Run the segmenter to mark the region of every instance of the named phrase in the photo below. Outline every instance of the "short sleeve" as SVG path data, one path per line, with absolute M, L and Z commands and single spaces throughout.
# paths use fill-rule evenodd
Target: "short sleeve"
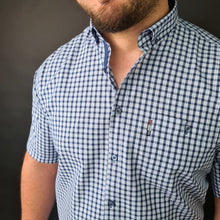
M 39 162 L 44 163 L 56 163 L 58 160 L 58 156 L 56 151 L 55 151 L 51 133 L 50 131 L 49 124 L 48 116 L 45 109 L 43 107 L 39 97 L 37 93 L 35 80 L 34 79 L 33 88 L 32 109 L 32 120 L 29 137 L 27 143 L 27 150 L 31 157 L 32 157 Z
M 216 150 L 215 160 L 214 161 L 211 175 L 212 179 L 212 186 L 213 192 L 216 197 L 220 198 L 220 139 L 218 143 L 216 146 L 217 149 Z

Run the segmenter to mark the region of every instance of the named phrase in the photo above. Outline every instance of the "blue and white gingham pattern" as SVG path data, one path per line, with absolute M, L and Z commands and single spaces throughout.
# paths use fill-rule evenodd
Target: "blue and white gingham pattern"
M 214 194 L 220 198 L 220 144 L 219 135 L 220 119 L 219 115 L 220 95 L 219 87 L 220 61 L 220 41 L 203 30 L 179 18 L 177 14 L 177 8 L 176 4 L 168 15 L 146 30 L 138 37 L 138 44 L 143 54 L 127 75 L 119 89 L 116 88 L 114 78 L 109 66 L 110 47 L 91 24 L 84 32 L 54 52 L 42 65 L 35 74 L 33 90 L 33 114 L 31 130 L 27 146 L 28 153 L 39 162 L 48 163 L 54 163 L 59 162 L 56 184 L 56 194 L 59 216 L 61 220 L 73 219 L 106 220 L 114 219 L 141 220 L 187 220 L 203 219 L 203 206 L 208 185 L 207 175 L 211 173 Z M 151 119 L 153 124 L 148 125 Z

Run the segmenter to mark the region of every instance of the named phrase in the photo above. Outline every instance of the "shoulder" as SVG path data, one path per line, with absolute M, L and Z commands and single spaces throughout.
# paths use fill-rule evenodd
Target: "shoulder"
M 184 55 L 185 59 L 189 60 L 189 62 L 194 64 L 198 74 L 202 77 L 211 80 L 216 79 L 220 80 L 220 40 L 216 37 L 209 33 L 203 29 L 193 24 L 182 19 L 178 19 L 175 31 L 174 32 L 173 39 L 178 47 Z
M 61 46 L 50 55 L 41 65 L 37 70 L 35 73 L 34 78 L 34 88 L 40 91 L 43 90 L 49 85 L 51 80 L 57 77 L 57 75 L 64 66 L 69 62 L 74 62 L 74 60 L 78 57 L 80 52 L 85 45 L 90 43 L 89 42 L 90 29 L 88 26 L 84 31 L 65 44 Z
M 220 41 L 219 39 L 208 32 L 200 27 L 197 26 L 191 23 L 180 18 L 179 18 L 177 22 L 177 27 L 181 32 L 179 32 L 180 36 L 182 32 L 182 35 L 185 37 L 186 40 L 194 40 L 195 43 L 199 42 L 203 44 L 208 44 L 218 48 L 220 48 Z

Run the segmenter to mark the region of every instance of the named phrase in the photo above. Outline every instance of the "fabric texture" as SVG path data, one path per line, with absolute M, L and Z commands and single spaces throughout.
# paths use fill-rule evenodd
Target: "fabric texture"
M 34 79 L 33 96 L 32 124 L 27 146 L 28 153 L 38 161 L 44 163 L 59 163 L 56 181 L 56 196 L 59 216 L 60 220 L 75 219 L 103 220 L 118 219 L 141 220 L 189 220 L 203 219 L 203 206 L 210 179 L 212 183 L 214 194 L 220 198 L 220 144 L 219 135 L 220 119 L 219 115 L 220 95 L 219 85 L 220 67 L 220 44 L 219 40 L 203 30 L 185 21 L 178 17 L 176 2 L 169 14 L 141 33 L 138 39 L 138 44 L 143 54 L 131 69 L 118 90 L 109 66 L 110 48 L 92 24 L 79 35 L 53 53 L 41 66 L 36 72 Z

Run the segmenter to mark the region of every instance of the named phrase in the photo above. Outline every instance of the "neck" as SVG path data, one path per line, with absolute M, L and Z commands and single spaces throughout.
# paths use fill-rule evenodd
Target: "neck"
M 143 20 L 130 28 L 120 32 L 114 33 L 102 33 L 102 34 L 104 38 L 110 45 L 111 46 L 112 54 L 119 53 L 124 53 L 128 51 L 131 52 L 136 50 L 140 48 L 138 48 L 137 40 L 140 33 L 155 23 L 163 17 L 169 12 L 169 8 L 168 1 L 160 1 L 160 2 L 155 8 L 153 12 Z

